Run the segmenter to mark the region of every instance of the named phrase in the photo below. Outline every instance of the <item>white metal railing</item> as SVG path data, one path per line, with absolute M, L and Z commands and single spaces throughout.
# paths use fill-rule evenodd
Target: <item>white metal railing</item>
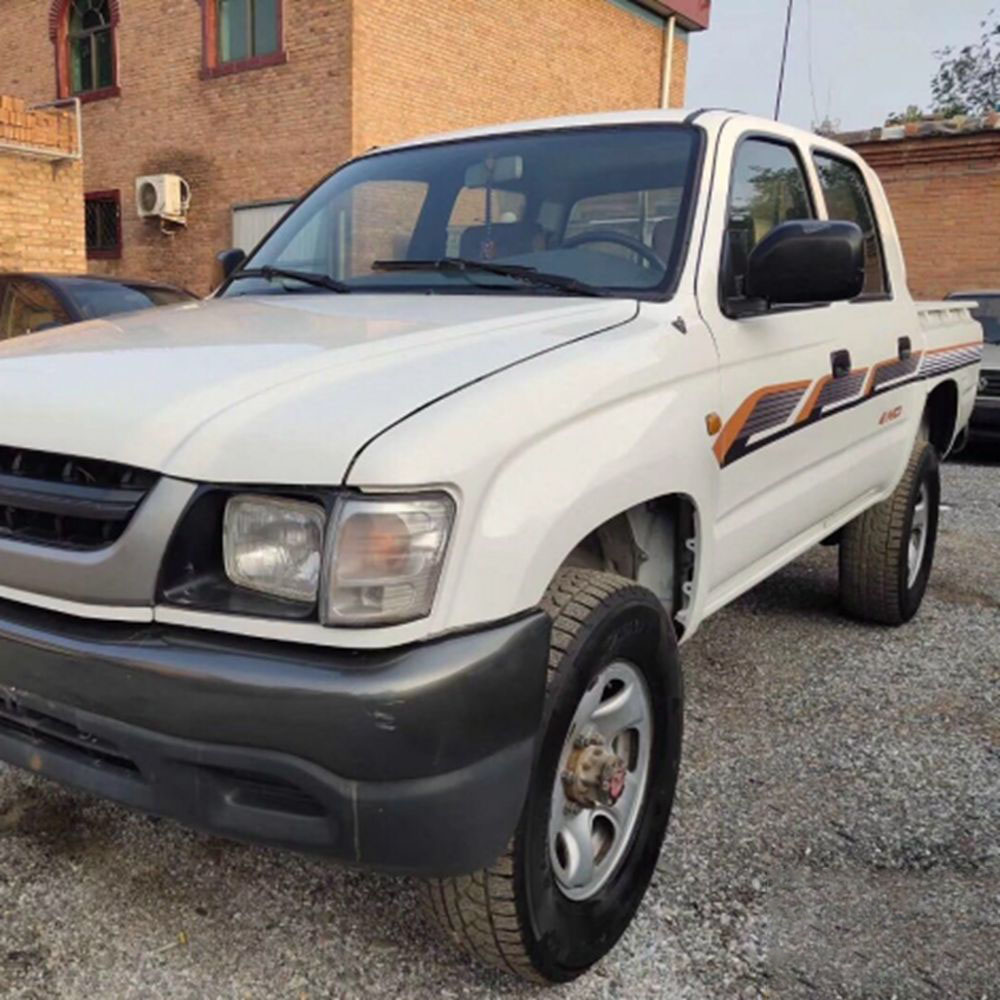
M 83 141 L 81 107 L 80 97 L 72 97 L 30 106 L 29 111 L 72 107 L 74 112 L 76 140 L 75 149 L 71 152 L 55 148 L 14 142 L 0 139 L 0 151 L 8 151 L 53 161 L 80 161 L 83 156 Z

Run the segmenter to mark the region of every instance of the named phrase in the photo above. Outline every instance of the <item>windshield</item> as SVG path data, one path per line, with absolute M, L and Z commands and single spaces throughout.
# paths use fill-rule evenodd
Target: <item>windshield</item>
M 1000 294 L 992 293 L 963 293 L 949 294 L 948 299 L 969 300 L 975 301 L 979 304 L 971 310 L 971 316 L 982 324 L 984 342 L 995 344 L 1000 344 Z
M 585 287 L 623 296 L 658 296 L 670 289 L 678 272 L 695 178 L 700 132 L 686 125 L 588 128 L 512 134 L 421 146 L 371 155 L 345 165 L 304 199 L 246 261 L 245 270 L 276 269 L 228 284 L 223 295 L 323 291 L 278 271 L 312 272 L 343 282 L 349 292 L 382 291 L 545 294 L 578 294 Z M 571 280 L 547 284 L 527 279 L 540 274 Z M 445 258 L 472 262 L 470 267 L 440 267 Z M 507 265 L 533 274 L 501 273 Z
M 110 315 L 147 309 L 155 306 L 170 305 L 193 301 L 194 297 L 190 293 L 167 287 L 140 285 L 130 285 L 113 282 L 74 279 L 65 283 L 83 319 L 93 319 Z

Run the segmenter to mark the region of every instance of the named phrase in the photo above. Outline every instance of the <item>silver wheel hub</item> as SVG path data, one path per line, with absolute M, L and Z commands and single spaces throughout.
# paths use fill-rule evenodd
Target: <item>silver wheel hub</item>
M 908 544 L 908 575 L 907 584 L 908 588 L 912 588 L 920 572 L 926 550 L 929 518 L 929 496 L 926 481 L 921 486 L 913 512 L 910 534 Z
M 554 785 L 548 835 L 550 858 L 559 889 L 571 900 L 584 900 L 596 894 L 617 871 L 632 841 L 645 797 L 650 759 L 653 728 L 652 704 L 646 683 L 636 667 L 621 659 L 604 668 L 581 698 L 566 736 Z

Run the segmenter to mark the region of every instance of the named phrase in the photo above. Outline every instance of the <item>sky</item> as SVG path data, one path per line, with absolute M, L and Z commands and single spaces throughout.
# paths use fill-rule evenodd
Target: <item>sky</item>
M 927 107 L 931 102 L 930 83 L 938 65 L 934 51 L 948 45 L 964 45 L 980 39 L 979 23 L 994 6 L 1000 13 L 1000 0 L 795 0 L 781 119 L 806 129 L 829 115 L 844 131 L 880 126 L 889 112 L 902 111 L 911 103 Z M 773 117 L 787 0 L 714 0 L 709 31 L 692 35 L 686 106 L 722 106 Z

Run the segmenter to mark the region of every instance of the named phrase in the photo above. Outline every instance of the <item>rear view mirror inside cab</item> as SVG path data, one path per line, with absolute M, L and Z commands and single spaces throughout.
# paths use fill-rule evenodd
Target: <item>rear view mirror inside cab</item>
M 520 179 L 523 175 L 524 169 L 523 157 L 517 155 L 491 157 L 471 165 L 465 171 L 465 188 L 479 188 Z

